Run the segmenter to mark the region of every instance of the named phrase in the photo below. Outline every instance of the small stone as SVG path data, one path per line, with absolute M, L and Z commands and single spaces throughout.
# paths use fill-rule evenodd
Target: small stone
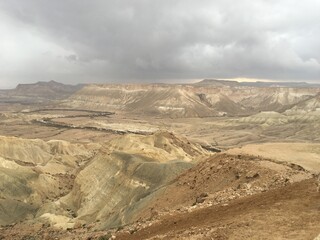
M 206 193 L 201 193 L 199 197 L 203 198 L 208 197 L 208 194 Z
M 252 172 L 248 172 L 250 173 L 247 173 L 246 178 L 248 179 L 252 179 L 256 178 L 260 176 L 259 173 Z

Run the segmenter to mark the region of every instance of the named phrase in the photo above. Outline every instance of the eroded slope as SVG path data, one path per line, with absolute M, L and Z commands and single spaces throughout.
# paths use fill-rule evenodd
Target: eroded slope
M 29 219 L 38 222 L 48 222 L 54 226 L 63 228 L 72 227 L 77 223 L 87 223 L 100 221 L 102 227 L 118 226 L 132 221 L 133 216 L 132 209 L 135 209 L 135 204 L 172 179 L 182 171 L 193 166 L 193 162 L 200 158 L 208 155 L 207 151 L 183 138 L 179 138 L 170 133 L 164 132 L 159 132 L 148 136 L 141 136 L 130 134 L 115 138 L 109 142 L 105 142 L 94 144 L 74 144 L 64 141 L 52 140 L 47 142 L 40 140 L 29 140 L 11 137 L 0 137 L 0 157 L 1 197 L 1 225 L 9 224 L 18 220 Z M 13 211 L 6 210 L 12 208 L 16 209 Z

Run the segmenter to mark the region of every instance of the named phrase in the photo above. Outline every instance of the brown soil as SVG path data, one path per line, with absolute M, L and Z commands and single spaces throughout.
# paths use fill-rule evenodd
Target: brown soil
M 320 232 L 320 193 L 316 192 L 315 179 L 311 179 L 292 184 L 289 186 L 242 198 L 234 201 L 225 206 L 221 205 L 209 207 L 192 212 L 165 216 L 159 221 L 146 228 L 139 230 L 132 234 L 128 233 L 123 233 L 115 239 L 134 239 L 138 240 L 145 239 L 272 239 L 314 239 Z

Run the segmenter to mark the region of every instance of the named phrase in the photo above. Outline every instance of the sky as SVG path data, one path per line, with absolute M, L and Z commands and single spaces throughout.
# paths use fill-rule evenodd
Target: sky
M 0 0 L 0 88 L 11 88 L 20 83 L 29 83 L 53 80 L 67 84 L 101 82 L 181 82 L 204 78 L 227 79 L 266 79 L 270 80 L 320 82 L 320 0 L 214 0 L 92 0 L 88 1 L 82 0 Z

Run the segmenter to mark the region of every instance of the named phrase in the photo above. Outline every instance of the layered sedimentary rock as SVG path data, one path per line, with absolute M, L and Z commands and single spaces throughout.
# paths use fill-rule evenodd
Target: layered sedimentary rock
M 282 112 L 304 104 L 312 110 L 316 109 L 316 97 L 320 90 L 318 87 L 305 87 L 301 88 L 286 86 L 264 86 L 260 87 L 235 84 L 221 84 L 210 83 L 204 84 L 190 84 L 182 85 L 156 84 L 114 85 L 107 84 L 105 85 L 98 84 L 88 85 L 74 94 L 63 104 L 67 106 L 78 108 L 82 107 L 90 109 L 102 109 L 112 111 L 122 111 L 127 113 L 157 116 L 182 117 L 228 116 L 247 115 L 257 113 L 261 111 L 271 111 Z

